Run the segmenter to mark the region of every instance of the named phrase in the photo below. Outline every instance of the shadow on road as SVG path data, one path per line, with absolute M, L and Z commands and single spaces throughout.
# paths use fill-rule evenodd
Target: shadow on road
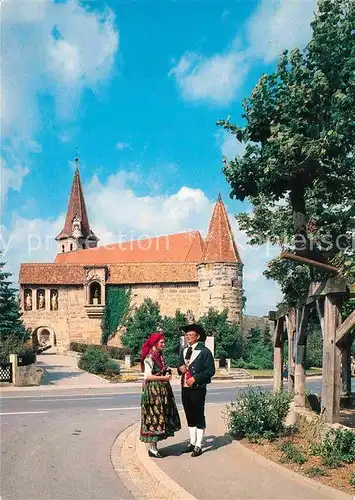
M 220 436 L 209 435 L 205 437 L 203 443 L 203 452 L 206 453 L 216 450 L 220 448 L 228 445 L 232 442 L 232 438 L 227 434 Z M 181 456 L 188 443 L 187 441 L 182 443 L 174 444 L 160 449 L 166 456 Z

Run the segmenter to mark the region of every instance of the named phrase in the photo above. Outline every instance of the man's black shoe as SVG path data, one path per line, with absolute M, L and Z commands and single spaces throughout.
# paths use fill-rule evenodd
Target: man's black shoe
M 193 444 L 189 443 L 184 450 L 183 453 L 189 453 L 194 452 L 192 451 L 196 448 L 195 447 Z
M 193 457 L 197 457 L 199 456 L 203 453 L 201 448 L 197 446 L 195 446 L 191 455 Z

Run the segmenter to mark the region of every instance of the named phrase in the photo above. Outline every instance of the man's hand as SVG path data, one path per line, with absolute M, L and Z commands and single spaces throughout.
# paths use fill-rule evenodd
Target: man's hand
M 179 369 L 180 373 L 185 374 L 187 371 L 187 367 L 184 365 L 180 366 Z
M 195 379 L 194 377 L 190 377 L 186 382 L 189 387 L 193 387 L 191 386 L 195 383 Z

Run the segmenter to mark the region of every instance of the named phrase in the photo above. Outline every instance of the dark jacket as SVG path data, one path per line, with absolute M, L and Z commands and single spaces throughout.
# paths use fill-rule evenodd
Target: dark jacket
M 211 352 L 203 343 L 199 342 L 195 348 L 192 355 L 189 366 L 189 371 L 191 375 L 195 379 L 195 383 L 193 384 L 192 389 L 195 388 L 204 387 L 211 382 L 211 378 L 215 375 L 215 370 L 214 359 Z M 185 365 L 185 358 L 187 347 L 180 352 L 180 357 L 179 366 Z M 179 370 L 177 371 L 181 374 Z

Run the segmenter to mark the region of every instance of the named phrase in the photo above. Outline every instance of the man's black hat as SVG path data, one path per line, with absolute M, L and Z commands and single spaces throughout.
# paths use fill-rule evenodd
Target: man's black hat
M 207 337 L 206 333 L 204 329 L 201 325 L 193 323 L 194 324 L 190 324 L 181 328 L 181 330 L 185 332 L 192 331 L 196 332 L 200 337 L 200 339 L 199 340 L 204 343 Z

